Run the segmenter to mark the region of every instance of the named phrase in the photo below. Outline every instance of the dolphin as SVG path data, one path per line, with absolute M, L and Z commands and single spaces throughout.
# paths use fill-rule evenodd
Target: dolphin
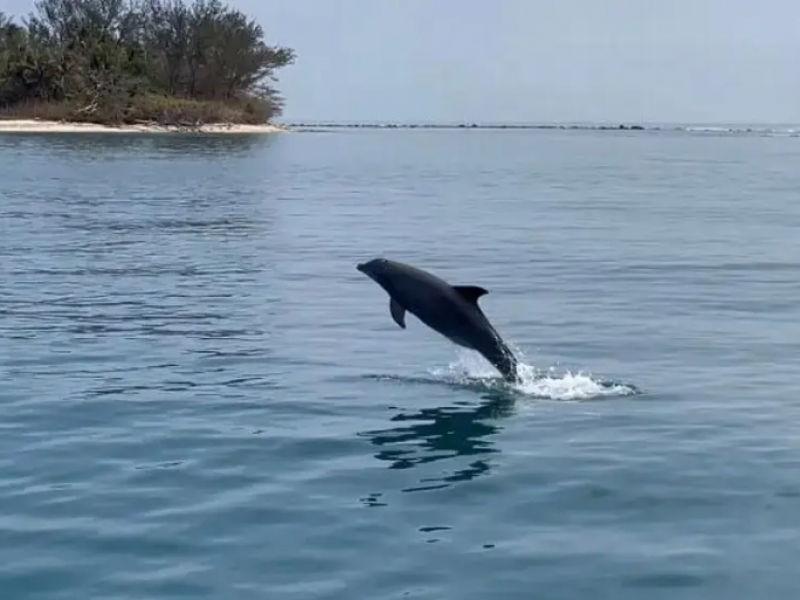
M 416 267 L 384 258 L 375 258 L 366 262 L 357 264 L 356 268 L 373 280 L 390 295 L 390 314 L 399 327 L 406 329 L 405 318 L 406 312 L 412 313 L 430 328 L 442 335 L 455 344 L 478 352 L 500 372 L 506 381 L 519 382 L 518 361 L 484 314 L 478 304 L 479 298 L 489 292 L 485 288 L 472 285 L 452 285 L 437 276 Z

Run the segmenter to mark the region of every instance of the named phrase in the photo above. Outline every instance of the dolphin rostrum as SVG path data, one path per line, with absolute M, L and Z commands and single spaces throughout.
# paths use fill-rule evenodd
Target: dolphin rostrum
M 496 368 L 507 381 L 520 381 L 517 369 L 518 361 L 485 316 L 478 304 L 479 298 L 489 292 L 480 286 L 452 285 L 432 274 L 413 266 L 382 258 L 377 258 L 358 264 L 356 269 L 372 279 L 390 295 L 390 313 L 396 324 L 405 330 L 405 313 L 409 312 L 415 315 L 426 325 L 458 345 L 478 352 Z

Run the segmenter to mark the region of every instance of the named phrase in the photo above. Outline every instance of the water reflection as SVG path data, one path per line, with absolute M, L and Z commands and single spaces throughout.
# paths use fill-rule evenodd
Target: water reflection
M 161 155 L 165 158 L 188 155 L 194 157 L 226 157 L 249 154 L 255 148 L 268 146 L 274 142 L 277 134 L 182 133 L 102 132 L 14 132 L 3 136 L 2 147 L 13 147 L 19 150 L 26 149 L 36 149 L 42 138 L 47 139 L 48 149 L 55 157 L 88 161 L 130 160 L 132 154 L 151 154 Z
M 483 395 L 483 401 L 479 404 L 463 403 L 449 406 L 423 409 L 412 413 L 400 412 L 390 419 L 399 425 L 391 428 L 359 433 L 379 449 L 374 455 L 379 461 L 388 462 L 388 469 L 407 469 L 443 460 L 475 457 L 467 465 L 442 476 L 420 479 L 421 485 L 401 490 L 407 492 L 446 488 L 455 483 L 467 481 L 488 474 L 491 469 L 491 463 L 486 457 L 499 451 L 489 438 L 500 431 L 502 427 L 494 422 L 513 413 L 514 407 L 514 397 L 499 390 Z

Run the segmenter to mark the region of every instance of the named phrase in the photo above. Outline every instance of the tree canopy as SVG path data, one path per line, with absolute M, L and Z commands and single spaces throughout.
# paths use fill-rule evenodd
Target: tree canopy
M 283 99 L 273 86 L 276 71 L 295 62 L 293 49 L 267 45 L 262 27 L 243 13 L 216 0 L 195 0 L 190 5 L 182 0 L 36 0 L 34 12 L 18 22 L 0 12 L 0 111 L 8 115 L 110 123 L 157 122 L 165 124 L 224 122 L 264 123 L 282 111 Z

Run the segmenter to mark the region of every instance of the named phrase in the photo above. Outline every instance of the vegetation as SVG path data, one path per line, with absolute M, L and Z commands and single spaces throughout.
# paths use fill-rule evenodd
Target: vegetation
M 270 84 L 276 81 L 275 71 L 294 62 L 294 50 L 266 45 L 261 25 L 218 0 L 196 0 L 190 5 L 181 0 L 37 0 L 34 12 L 19 23 L 0 12 L 0 115 L 9 118 L 37 118 L 112 124 L 154 123 L 173 126 L 196 126 L 208 123 L 265 123 L 282 110 L 283 99 Z

